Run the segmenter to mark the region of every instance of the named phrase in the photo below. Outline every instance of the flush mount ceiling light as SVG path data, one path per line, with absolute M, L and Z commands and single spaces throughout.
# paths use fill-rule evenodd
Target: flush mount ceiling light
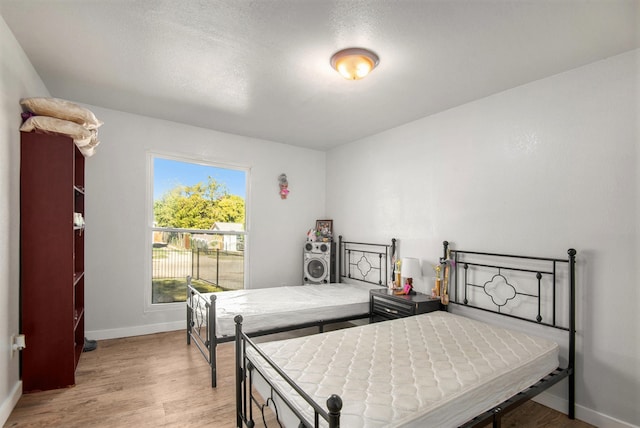
M 358 80 L 363 78 L 379 64 L 379 57 L 374 53 L 366 49 L 360 48 L 348 48 L 336 52 L 331 58 L 331 66 L 336 70 L 344 77 L 349 80 Z

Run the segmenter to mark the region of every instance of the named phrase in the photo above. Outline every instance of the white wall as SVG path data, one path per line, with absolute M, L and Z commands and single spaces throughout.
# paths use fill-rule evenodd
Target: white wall
M 104 124 L 99 131 L 101 143 L 95 156 L 88 158 L 86 165 L 86 324 L 87 336 L 96 339 L 134 335 L 185 327 L 185 304 L 175 304 L 173 309 L 161 311 L 145 311 L 145 290 L 150 280 L 150 264 L 147 204 L 147 153 L 151 151 L 199 160 L 250 167 L 250 191 L 247 215 L 249 237 L 246 256 L 249 261 L 247 275 L 247 288 L 300 284 L 302 280 L 302 249 L 307 230 L 315 225 L 315 220 L 325 215 L 325 153 L 271 142 L 222 133 L 186 125 L 89 106 Z M 282 172 L 288 175 L 290 194 L 286 200 L 281 200 L 277 178 Z
M 0 15 L 0 115 L 0 426 L 5 422 L 21 394 L 21 383 L 19 379 L 19 360 L 17 352 L 12 354 L 10 349 L 11 337 L 19 333 L 19 189 L 20 143 L 19 129 L 21 122 L 20 114 L 22 110 L 19 103 L 20 98 L 35 96 L 48 96 L 49 93 L 4 21 Z
M 638 102 L 640 83 L 640 51 L 634 51 L 500 93 L 335 149 L 327 154 L 327 214 L 349 238 L 386 240 L 399 237 L 400 255 L 420 257 L 425 267 L 417 288 L 427 292 L 433 272 L 429 266 L 438 260 L 443 239 L 463 249 L 564 257 L 571 246 L 578 250 L 578 352 L 577 385 L 578 415 L 599 426 L 615 426 L 618 420 L 640 426 L 640 303 L 638 263 L 640 247 Z M 564 396 L 565 387 L 553 391 Z

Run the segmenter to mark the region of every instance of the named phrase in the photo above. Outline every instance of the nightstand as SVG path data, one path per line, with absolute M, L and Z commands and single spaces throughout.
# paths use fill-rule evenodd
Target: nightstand
M 370 290 L 370 322 L 384 320 L 401 318 L 440 310 L 440 298 L 434 298 L 425 294 L 416 292 L 415 294 L 407 295 L 395 295 L 391 289 L 384 288 Z

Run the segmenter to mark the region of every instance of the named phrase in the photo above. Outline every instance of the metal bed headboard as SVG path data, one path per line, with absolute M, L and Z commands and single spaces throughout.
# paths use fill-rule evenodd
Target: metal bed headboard
M 458 304 L 523 320 L 551 327 L 569 331 L 573 327 L 575 307 L 575 262 L 576 250 L 568 249 L 568 259 L 525 256 L 450 249 L 448 241 L 443 241 L 444 254 L 440 261 L 450 263 L 453 276 L 453 286 L 450 295 L 450 303 Z M 570 302 L 569 313 L 569 321 L 567 325 L 560 323 L 557 318 L 559 283 L 559 265 L 568 265 L 568 277 L 567 282 Z M 534 319 L 509 313 L 502 311 L 517 298 L 534 300 L 537 305 L 537 312 Z M 534 277 L 537 284 L 537 290 L 532 291 L 524 291 L 518 287 L 517 282 L 509 279 L 517 273 Z M 479 290 L 489 297 L 494 305 L 494 309 L 479 306 L 470 301 L 469 295 L 472 290 Z M 547 283 L 551 288 L 551 320 L 543 316 L 543 307 L 546 303 L 544 297 L 543 282 L 544 278 L 549 278 Z M 490 274 L 493 270 L 492 279 L 481 284 L 473 281 L 471 277 L 471 270 L 483 269 Z M 497 297 L 491 291 L 498 286 L 506 287 L 511 293 L 511 297 Z M 532 262 L 536 265 L 528 267 L 517 267 Z M 515 264 L 506 263 L 506 260 L 513 260 Z
M 443 241 L 443 256 L 439 259 L 442 265 L 448 264 L 453 275 L 453 293 L 449 295 L 449 303 L 486 311 L 552 328 L 568 331 L 568 363 L 566 368 L 558 370 L 554 383 L 565 377 L 569 377 L 569 418 L 573 419 L 575 415 L 575 387 L 576 313 L 576 277 L 575 272 L 576 250 L 572 248 L 567 250 L 568 259 L 525 256 L 449 249 L 449 241 Z M 502 310 L 517 299 L 533 300 L 537 305 L 536 317 L 526 317 L 510 313 L 506 313 Z M 568 289 L 568 319 L 565 324 L 558 321 L 557 317 L 559 285 L 564 283 Z M 511 288 L 512 297 L 498 301 L 486 290 L 491 290 L 491 283 L 496 279 L 506 286 Z M 537 284 L 537 289 L 532 292 L 521 291 L 516 281 L 510 282 L 510 276 L 527 275 L 532 276 Z M 468 298 L 471 290 L 480 290 L 490 297 L 495 308 L 482 307 L 473 303 Z M 487 272 L 494 271 L 491 279 L 481 284 L 473 281 L 471 270 L 483 269 Z M 550 297 L 551 313 L 550 319 L 544 318 L 542 307 L 546 304 L 545 297 Z M 547 278 L 546 285 L 551 288 L 550 296 L 543 294 L 543 278 Z M 564 271 L 559 273 L 561 265 L 566 268 L 566 281 L 562 281 L 559 277 L 565 277 Z
M 339 266 L 339 283 L 344 278 L 354 279 L 363 282 L 382 286 L 386 286 L 386 279 L 389 278 L 393 279 L 393 263 L 392 258 L 395 257 L 396 247 L 396 238 L 391 239 L 391 244 L 376 244 L 348 241 L 344 241 L 341 234 L 339 237 L 339 251 L 340 255 Z

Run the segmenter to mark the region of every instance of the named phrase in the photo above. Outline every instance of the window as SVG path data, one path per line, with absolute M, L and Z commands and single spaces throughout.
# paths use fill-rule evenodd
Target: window
M 202 292 L 244 289 L 244 254 L 246 238 L 246 196 L 247 170 L 229 166 L 198 163 L 188 160 L 150 155 L 152 177 L 152 209 L 151 244 L 152 264 L 150 301 L 152 305 L 186 301 L 186 277 L 191 275 L 193 285 Z

